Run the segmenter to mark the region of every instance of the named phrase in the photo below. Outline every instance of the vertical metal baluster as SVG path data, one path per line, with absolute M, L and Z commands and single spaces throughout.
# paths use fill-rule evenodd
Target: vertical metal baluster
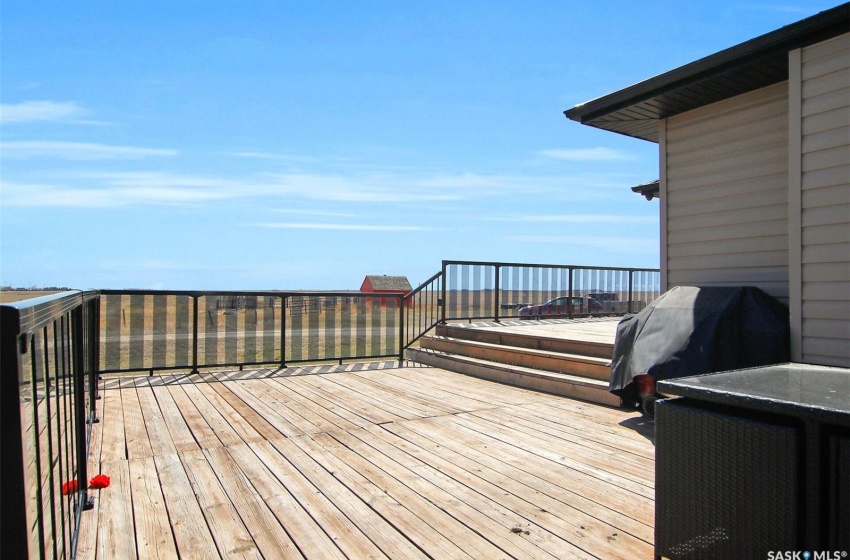
M 405 344 L 404 337 L 404 322 L 405 312 L 404 314 L 405 299 L 402 295 L 398 300 L 399 312 L 398 312 L 399 334 L 399 366 L 403 365 L 404 357 L 404 348 Z
M 199 345 L 199 322 L 198 295 L 192 295 L 193 304 L 192 315 L 193 326 L 192 335 L 193 352 L 192 355 L 192 374 L 198 373 Z
M 287 368 L 286 361 L 286 329 L 287 325 L 286 314 L 286 310 L 288 295 L 284 295 L 280 297 L 281 301 L 281 318 L 280 341 L 280 368 L 283 369 Z M 294 348 L 292 352 L 294 356 Z
M 501 290 L 500 279 L 500 273 L 501 265 L 496 264 L 494 268 L 495 268 L 494 287 L 494 321 L 499 324 L 500 321 Z
M 84 336 L 83 309 L 81 301 L 80 306 L 73 311 L 72 320 L 74 344 L 73 343 L 74 363 L 73 371 L 76 436 L 77 477 L 83 492 L 79 497 L 78 508 L 83 509 L 89 509 L 93 507 L 93 498 L 88 496 L 87 487 L 88 476 L 87 463 L 87 446 L 86 397 L 85 384 L 86 380 L 85 363 L 85 355 L 82 343 Z M 76 550 L 76 538 L 72 542 L 72 550 Z M 78 527 L 80 510 L 77 513 Z

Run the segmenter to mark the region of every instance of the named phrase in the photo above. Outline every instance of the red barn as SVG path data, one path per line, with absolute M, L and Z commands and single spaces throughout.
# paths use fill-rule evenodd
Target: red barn
M 367 275 L 362 284 L 360 290 L 362 292 L 400 294 L 405 295 L 411 292 L 412 288 L 408 280 L 405 276 L 371 275 Z M 386 305 L 388 298 L 381 298 L 381 305 Z M 412 308 L 412 300 L 408 300 L 407 306 Z

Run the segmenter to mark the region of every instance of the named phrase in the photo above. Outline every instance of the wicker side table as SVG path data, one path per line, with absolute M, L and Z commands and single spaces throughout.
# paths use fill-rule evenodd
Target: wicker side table
M 798 506 L 801 488 L 798 479 L 802 435 L 799 427 L 779 422 L 766 422 L 724 411 L 713 411 L 681 398 L 658 401 L 656 409 L 656 554 L 667 558 L 718 559 L 767 558 L 769 551 L 796 550 L 799 531 Z
M 658 401 L 656 411 L 656 556 L 670 558 L 767 558 L 770 551 L 846 552 L 850 558 L 850 370 L 803 364 L 784 364 L 662 381 L 658 385 L 659 393 L 681 397 Z

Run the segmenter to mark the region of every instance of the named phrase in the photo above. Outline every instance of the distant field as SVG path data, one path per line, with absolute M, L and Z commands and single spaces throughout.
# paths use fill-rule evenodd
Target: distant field
M 13 302 L 50 295 L 59 292 L 55 291 L 22 291 L 15 290 L 11 291 L 0 291 L 0 304 Z

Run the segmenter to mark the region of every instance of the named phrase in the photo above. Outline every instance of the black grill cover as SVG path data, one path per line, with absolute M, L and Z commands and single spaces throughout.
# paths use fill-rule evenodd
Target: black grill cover
M 617 328 L 609 390 L 629 403 L 639 402 L 638 391 L 633 379 L 636 375 L 647 374 L 658 380 L 781 363 L 790 361 L 789 309 L 756 287 L 676 287 L 666 292 L 637 314 L 624 316 Z

